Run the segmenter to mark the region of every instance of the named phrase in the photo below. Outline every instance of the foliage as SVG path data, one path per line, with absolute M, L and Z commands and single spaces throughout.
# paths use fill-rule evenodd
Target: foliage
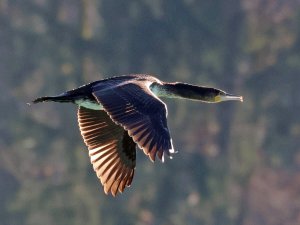
M 300 212 L 298 204 L 299 200 L 300 132 L 300 118 L 299 78 L 300 64 L 299 1 L 259 0 L 200 1 L 190 0 L 141 1 L 79 0 L 2 0 L 0 4 L 0 75 L 0 101 L 1 105 L 0 138 L 0 218 L 1 224 L 124 224 L 246 224 L 266 225 L 285 224 L 299 224 Z M 42 104 L 29 107 L 25 104 L 38 96 L 56 94 L 94 80 L 127 73 L 151 73 L 166 81 L 180 81 L 214 86 L 245 97 L 245 103 L 199 104 L 194 102 L 166 100 L 169 111 L 169 123 L 175 147 L 179 152 L 174 158 L 163 164 L 159 162 L 153 164 L 140 151 L 132 187 L 116 198 L 105 196 L 91 166 L 76 123 L 76 108 L 70 105 L 56 104 Z

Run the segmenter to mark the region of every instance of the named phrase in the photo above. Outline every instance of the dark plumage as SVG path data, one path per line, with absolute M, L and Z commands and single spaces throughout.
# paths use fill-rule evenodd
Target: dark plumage
M 88 146 L 90 159 L 94 169 L 104 188 L 105 193 L 111 192 L 114 197 L 118 191 L 122 193 L 126 186 L 130 186 L 133 178 L 136 162 L 136 145 L 143 150 L 145 154 L 149 156 L 152 161 L 157 157 L 163 161 L 165 155 L 170 156 L 175 153 L 167 123 L 167 108 L 164 102 L 162 102 L 158 97 L 183 98 L 208 102 L 218 102 L 228 100 L 237 100 L 242 101 L 242 97 L 230 95 L 223 91 L 218 89 L 198 86 L 182 83 L 169 83 L 163 82 L 152 76 L 148 75 L 137 74 L 115 77 L 94 82 L 80 87 L 57 96 L 36 98 L 33 103 L 48 101 L 76 103 L 79 107 L 78 112 L 78 120 L 80 131 L 85 143 Z

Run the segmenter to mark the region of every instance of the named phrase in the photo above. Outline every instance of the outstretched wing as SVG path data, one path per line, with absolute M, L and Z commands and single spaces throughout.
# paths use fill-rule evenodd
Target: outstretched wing
M 167 125 L 167 112 L 166 105 L 153 94 L 147 86 L 147 85 L 142 82 L 136 83 L 131 82 L 111 87 L 110 88 L 94 87 L 93 94 L 100 104 L 103 105 L 104 109 L 116 124 L 123 126 L 127 130 L 129 135 L 150 158 L 153 162 L 157 155 L 162 161 L 164 158 L 164 154 L 169 155 L 174 152 L 170 135 Z
M 104 188 L 105 193 L 111 192 L 114 197 L 117 193 L 117 191 L 122 192 L 126 186 L 130 186 L 134 175 L 134 171 L 136 163 L 136 145 L 128 134 L 128 132 L 118 125 L 113 122 L 107 114 L 107 113 L 101 110 L 93 110 L 82 107 L 79 107 L 78 112 L 78 121 L 81 133 L 85 143 L 88 146 L 90 159 L 94 169 Z

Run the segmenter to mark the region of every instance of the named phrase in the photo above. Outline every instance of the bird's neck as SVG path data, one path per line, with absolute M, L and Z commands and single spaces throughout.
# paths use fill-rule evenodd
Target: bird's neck
M 159 97 L 174 98 L 183 98 L 187 99 L 194 100 L 209 102 L 213 102 L 214 100 L 213 94 L 214 89 L 212 88 L 198 86 L 184 83 L 177 82 L 175 83 L 165 83 L 161 84 L 157 83 L 153 83 L 150 87 L 151 91 Z

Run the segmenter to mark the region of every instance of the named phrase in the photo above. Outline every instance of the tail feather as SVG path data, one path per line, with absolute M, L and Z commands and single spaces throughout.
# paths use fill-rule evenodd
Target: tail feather
M 32 101 L 32 103 L 38 103 L 48 101 L 56 101 L 56 98 L 58 97 L 50 97 L 46 96 L 44 97 L 40 97 Z
M 74 103 L 76 100 L 81 99 L 89 98 L 93 99 L 94 98 L 92 94 L 91 85 L 86 85 L 79 87 L 79 88 L 68 91 L 56 96 L 50 96 L 40 97 L 32 101 L 32 103 L 38 103 L 47 101 L 62 102 L 70 102 Z
M 60 102 L 74 102 L 75 98 L 73 96 L 63 95 L 61 96 L 50 96 L 40 97 L 32 101 L 33 104 L 37 103 L 49 101 Z

